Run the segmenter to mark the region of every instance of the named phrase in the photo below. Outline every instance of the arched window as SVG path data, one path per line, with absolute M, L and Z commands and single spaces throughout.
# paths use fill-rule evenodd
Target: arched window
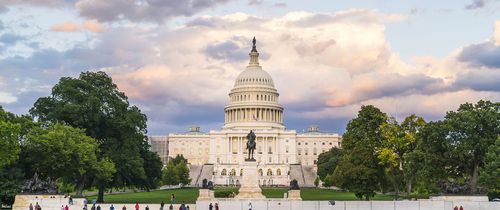
M 227 175 L 227 173 L 226 169 L 223 169 L 221 173 L 222 177 L 223 176 Z
M 273 174 L 272 170 L 270 169 L 268 169 L 267 174 L 267 176 L 272 176 Z
M 260 176 L 263 176 L 263 170 L 261 169 L 259 169 L 258 172 Z
M 234 169 L 232 169 L 230 173 L 230 176 L 235 176 L 236 174 L 236 170 Z
M 277 169 L 276 174 L 277 176 L 281 176 L 281 170 L 279 169 Z

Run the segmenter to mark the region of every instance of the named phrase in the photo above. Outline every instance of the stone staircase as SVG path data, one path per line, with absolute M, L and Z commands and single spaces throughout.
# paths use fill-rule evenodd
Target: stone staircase
M 305 182 L 303 186 L 306 187 L 315 187 L 314 183 L 314 179 L 315 181 L 317 175 L 316 171 L 315 166 L 302 166 L 302 170 Z
M 190 186 L 192 187 L 196 187 L 197 180 L 200 175 L 201 171 L 203 166 L 201 165 L 195 165 L 191 164 L 190 166 L 189 164 L 189 174 L 191 181 Z
M 298 183 L 299 187 L 305 186 L 304 185 L 305 181 L 305 177 L 303 176 L 302 167 L 301 165 L 297 164 L 291 164 L 290 167 L 290 180 L 296 179 Z
M 296 164 L 292 164 L 291 166 L 290 164 L 290 178 L 291 180 L 295 179 L 298 181 L 299 187 L 314 187 L 314 181 L 316 177 L 316 173 L 315 166 L 304 166 Z
M 214 165 L 212 164 L 205 164 L 203 165 L 191 165 L 190 168 L 190 174 L 191 182 L 190 186 L 195 187 L 201 187 L 203 179 L 211 180 L 214 169 Z

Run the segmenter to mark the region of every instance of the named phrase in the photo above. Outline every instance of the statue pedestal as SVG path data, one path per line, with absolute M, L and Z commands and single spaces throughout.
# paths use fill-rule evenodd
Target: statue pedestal
M 258 163 L 256 162 L 249 162 L 245 161 L 242 166 L 243 170 L 243 174 L 241 182 L 241 186 L 238 195 L 234 198 L 239 199 L 265 199 L 265 196 L 262 195 L 262 192 L 258 182 L 259 178 L 258 169 L 257 167 Z
M 300 194 L 300 190 L 289 190 L 288 193 L 288 199 L 291 200 L 302 200 Z
M 207 189 L 200 189 L 199 192 L 199 196 L 197 200 L 211 200 L 215 198 L 214 193 L 214 191 Z

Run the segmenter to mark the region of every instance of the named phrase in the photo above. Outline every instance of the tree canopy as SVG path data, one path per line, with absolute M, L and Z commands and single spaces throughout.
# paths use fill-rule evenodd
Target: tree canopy
M 145 143 L 147 139 L 146 134 L 146 116 L 142 114 L 138 107 L 130 105 L 124 93 L 120 92 L 109 76 L 103 72 L 82 72 L 78 78 L 63 77 L 53 88 L 50 96 L 39 98 L 29 112 L 38 120 L 45 123 L 61 123 L 83 129 L 87 135 L 97 140 L 99 146 L 98 161 L 108 159 L 115 164 L 116 170 L 109 182 L 97 177 L 90 177 L 81 181 L 88 185 L 97 179 L 99 188 L 98 201 L 103 202 L 103 193 L 106 186 L 113 187 L 134 186 L 148 188 L 151 183 L 147 175 L 159 175 L 159 167 L 153 167 L 144 163 L 145 159 L 154 160 L 148 150 Z M 154 165 L 159 163 L 155 160 Z M 145 172 L 150 169 L 156 172 L 151 171 Z

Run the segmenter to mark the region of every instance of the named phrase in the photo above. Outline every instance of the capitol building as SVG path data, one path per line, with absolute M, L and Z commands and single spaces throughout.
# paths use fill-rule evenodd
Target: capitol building
M 298 133 L 294 130 L 287 130 L 284 124 L 284 108 L 279 102 L 279 94 L 270 74 L 263 69 L 259 62 L 259 54 L 256 48 L 254 39 L 252 50 L 249 54 L 250 60 L 245 70 L 241 72 L 235 80 L 233 88 L 229 91 L 229 100 L 224 109 L 224 126 L 219 130 L 212 130 L 206 133 L 201 131 L 199 127 L 192 127 L 185 133 L 172 133 L 165 136 L 150 136 L 149 138 L 152 150 L 158 153 L 164 163 L 177 155 L 183 155 L 190 165 L 190 174 L 193 186 L 201 185 L 203 178 L 212 181 L 217 185 L 239 185 L 244 172 L 241 166 L 247 156 L 246 143 L 246 136 L 251 130 L 255 133 L 257 145 L 255 151 L 254 156 L 258 164 L 259 184 L 265 186 L 288 185 L 291 180 L 296 179 L 300 186 L 312 186 L 316 175 L 316 162 L 320 153 L 328 151 L 331 147 L 341 147 L 341 136 L 334 133 L 322 133 L 317 126 L 308 127 L 307 132 Z

